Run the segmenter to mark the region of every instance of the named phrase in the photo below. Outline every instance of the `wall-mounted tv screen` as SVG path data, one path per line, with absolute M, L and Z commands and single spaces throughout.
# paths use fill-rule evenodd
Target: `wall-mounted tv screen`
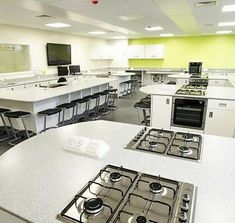
M 61 65 L 66 65 L 71 64 L 71 45 L 65 44 L 47 43 L 47 58 L 48 66 Z

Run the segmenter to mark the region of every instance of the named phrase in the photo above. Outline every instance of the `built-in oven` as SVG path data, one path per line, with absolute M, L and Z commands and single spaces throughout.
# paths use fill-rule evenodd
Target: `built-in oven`
M 207 103 L 207 99 L 203 99 L 186 97 L 173 97 L 171 126 L 172 125 L 173 126 L 187 128 L 198 129 L 203 130 L 205 125 L 205 120 Z

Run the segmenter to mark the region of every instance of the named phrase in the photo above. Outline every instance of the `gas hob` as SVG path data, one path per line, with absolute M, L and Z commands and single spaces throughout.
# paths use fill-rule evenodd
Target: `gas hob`
M 196 193 L 196 187 L 191 184 L 177 181 L 143 173 L 117 166 L 108 165 L 102 169 L 93 180 L 89 181 L 85 186 L 62 211 L 58 216 L 61 221 L 71 223 L 183 223 L 181 222 L 192 223 L 193 221 L 194 202 Z
M 139 151 L 150 152 L 148 153 L 158 154 L 166 156 L 177 157 L 183 159 L 194 160 L 199 161 L 201 157 L 201 151 L 202 139 L 201 135 L 197 134 L 186 133 L 180 132 L 175 132 L 161 129 L 151 128 L 144 127 L 125 147 L 127 149 Z
M 206 92 L 207 86 L 203 85 L 199 85 L 189 84 L 187 85 L 183 85 L 181 88 L 177 90 L 175 94 L 181 95 L 185 95 L 200 96 L 205 96 Z

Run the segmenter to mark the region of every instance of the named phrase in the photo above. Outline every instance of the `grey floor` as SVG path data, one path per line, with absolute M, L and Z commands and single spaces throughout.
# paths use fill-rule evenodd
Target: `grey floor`
M 105 120 L 114 121 L 127 123 L 134 124 L 139 124 L 138 112 L 137 111 L 134 107 L 135 102 L 139 101 L 141 98 L 147 96 L 142 93 L 138 91 L 137 91 L 136 95 L 131 96 L 133 97 L 125 98 L 119 98 L 116 100 L 116 104 L 118 107 L 118 109 L 112 112 L 107 115 L 104 116 L 100 119 Z M 11 148 L 13 148 L 12 147 L 8 145 L 6 141 L 4 142 L 0 142 L 0 156 Z M 142 115 L 140 112 L 140 118 L 142 118 L 141 115 Z

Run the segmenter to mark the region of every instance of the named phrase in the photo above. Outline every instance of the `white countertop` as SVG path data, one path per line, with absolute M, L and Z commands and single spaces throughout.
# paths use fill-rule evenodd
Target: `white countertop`
M 112 73 L 111 76 L 131 76 L 136 74 L 133 72 L 119 72 L 117 73 Z
M 235 88 L 233 87 L 224 87 L 208 86 L 206 91 L 206 95 L 204 96 L 181 95 L 174 94 L 181 86 L 177 85 L 157 84 L 154 85 L 150 85 L 146 86 L 140 88 L 140 91 L 146 94 L 155 95 L 173 96 L 188 97 L 205 98 L 209 99 L 228 100 L 235 100 Z
M 0 88 L 3 88 L 16 86 L 26 84 L 42 82 L 46 81 L 57 80 L 63 76 L 53 75 L 41 75 L 39 76 L 34 76 L 21 78 L 11 79 L 7 80 L 0 84 Z M 79 75 L 67 75 L 62 77 L 68 78 L 79 77 Z
M 35 87 L 23 89 L 16 90 L 2 89 L 0 91 L 0 99 L 9 100 L 21 101 L 28 102 L 35 102 L 40 101 L 51 98 L 67 94 L 82 90 L 96 86 L 109 83 L 113 81 L 115 81 L 115 79 L 109 78 L 97 78 L 93 77 L 95 78 L 82 78 L 78 80 L 75 80 L 71 82 L 68 82 L 68 85 L 55 88 L 45 88 Z
M 8 211 L 35 223 L 58 223 L 61 221 L 56 220 L 56 216 L 71 200 L 75 194 L 107 164 L 111 164 L 124 167 L 151 174 L 158 175 L 175 180 L 191 183 L 198 186 L 198 191 L 196 201 L 195 223 L 213 223 L 218 222 L 235 223 L 235 179 L 234 174 L 235 164 L 234 160 L 235 154 L 235 140 L 231 138 L 218 137 L 206 135 L 203 137 L 204 143 L 201 162 L 196 162 L 146 153 L 127 150 L 122 148 L 143 126 L 139 126 L 105 121 L 96 121 L 87 123 L 77 124 L 47 131 L 16 146 L 4 154 L 0 158 L 0 207 Z M 65 151 L 62 147 L 68 136 L 73 134 L 83 136 L 104 140 L 111 148 L 109 152 L 100 160 L 82 156 Z

